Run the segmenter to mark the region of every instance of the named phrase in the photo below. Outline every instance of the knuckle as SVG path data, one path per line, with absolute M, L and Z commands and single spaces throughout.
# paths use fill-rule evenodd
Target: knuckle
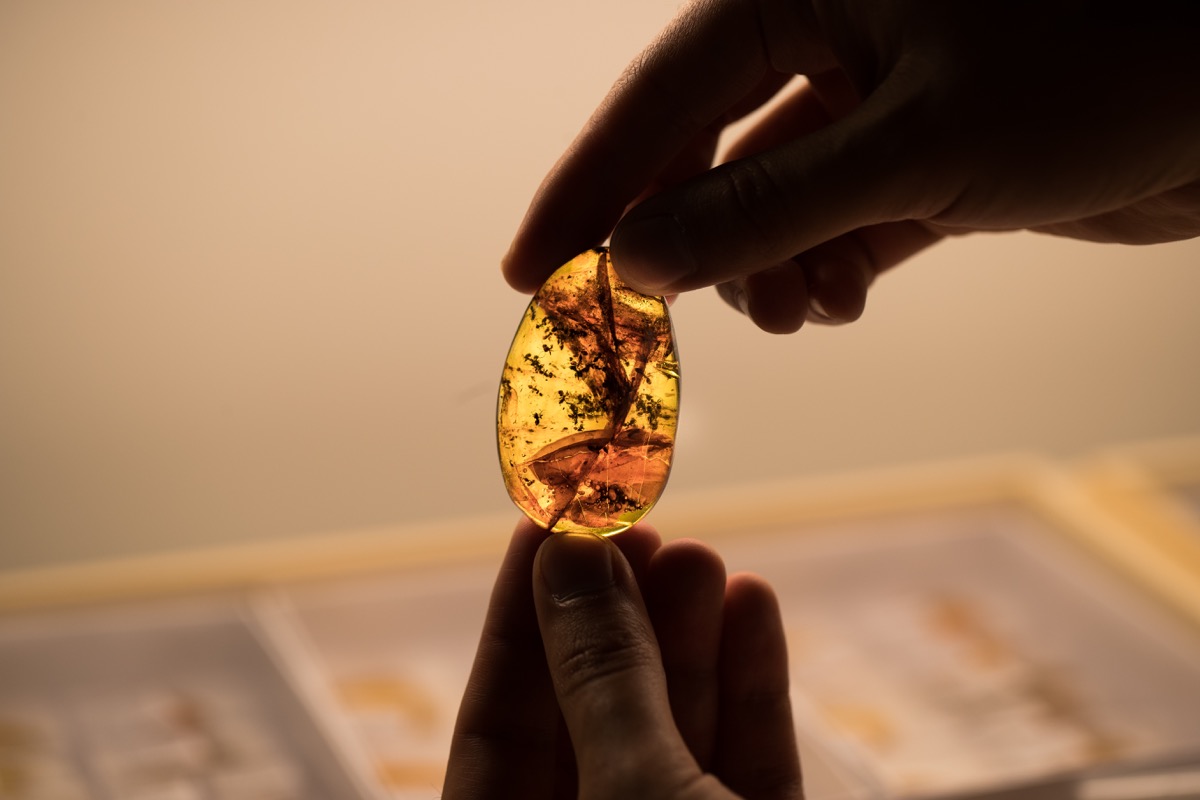
M 760 241 L 770 241 L 786 224 L 786 195 L 768 165 L 758 157 L 752 156 L 723 165 L 720 174 L 724 190 L 730 201 L 732 209 L 740 218 L 741 223 Z
M 615 637 L 604 637 L 592 639 L 581 640 L 560 658 L 556 679 L 560 689 L 566 696 L 574 696 L 596 685 L 622 680 L 639 672 L 655 663 L 655 657 L 646 643 L 637 637 L 623 639 Z

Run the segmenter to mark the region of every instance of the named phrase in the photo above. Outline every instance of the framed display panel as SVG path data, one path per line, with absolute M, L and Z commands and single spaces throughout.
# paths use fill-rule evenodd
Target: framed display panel
M 769 578 L 779 595 L 788 635 L 794 698 L 809 799 L 976 796 L 1072 797 L 1104 777 L 1200 764 L 1200 632 L 1194 610 L 1171 605 L 1122 561 L 1122 534 L 1080 501 L 1069 481 L 1038 464 L 1009 469 L 967 464 L 954 474 L 913 471 L 876 480 L 806 482 L 732 490 L 694 498 L 656 520 L 661 531 L 704 538 L 721 551 L 731 571 L 750 570 Z M 364 578 L 292 584 L 259 599 L 267 631 L 279 631 L 285 663 L 320 665 L 326 698 L 348 720 L 353 748 L 366 753 L 384 797 L 432 797 L 439 785 L 461 689 L 465 683 L 495 568 L 495 559 L 469 559 Z
M 1177 505 L 1176 510 L 1182 512 L 1191 530 L 1200 532 L 1200 437 L 1138 443 L 1105 450 L 1086 460 L 1082 467 L 1085 475 L 1099 486 L 1114 493 L 1153 490 Z
M 1140 539 L 1174 569 L 1187 573 L 1193 584 L 1200 585 L 1200 437 L 1142 443 L 1102 451 L 1082 461 L 1077 467 L 1080 482 L 1092 503 L 1136 532 Z
M 255 608 L 284 663 L 309 673 L 302 679 L 316 697 L 340 719 L 345 734 L 338 743 L 359 757 L 379 798 L 433 798 L 440 793 L 458 703 L 470 669 L 495 567 L 490 561 L 470 560 L 413 573 L 399 572 L 332 581 L 259 594 Z
M 275 664 L 240 600 L 212 599 L 147 603 L 64 613 L 12 615 L 0 621 L 0 797 L 27 800 L 317 800 L 367 796 L 337 757 L 326 735 Z
M 709 541 L 723 554 L 731 571 L 750 569 L 770 579 L 780 596 L 789 638 L 794 701 L 809 800 L 887 797 L 1133 798 L 1146 795 L 1146 781 L 1186 786 L 1200 752 L 1200 601 L 1187 573 L 1171 569 L 1123 520 L 1107 513 L 1073 477 L 1038 459 L 1016 457 L 743 487 L 666 497 L 652 520 L 667 539 L 684 535 Z M 100 615 L 119 628 L 184 600 L 162 601 L 163 596 L 220 590 L 246 600 L 248 611 L 222 617 L 270 655 L 249 673 L 269 683 L 327 751 L 332 776 L 377 798 L 437 797 L 450 733 L 498 561 L 514 519 L 509 515 L 414 529 L 355 532 L 275 544 L 0 576 L 0 604 L 10 609 L 43 607 L 37 615 L 58 636 L 77 606 L 125 597 Z M 127 675 L 154 690 L 163 683 L 150 661 Z M 28 627 L 32 612 L 11 612 L 0 623 Z M 60 722 L 48 739 L 79 736 L 57 711 Z M 106 627 L 76 622 L 66 626 L 85 638 Z M 165 615 L 154 630 L 190 629 Z M 38 637 L 13 638 L 16 653 Z M 22 719 L 46 719 L 36 708 Z M 59 651 L 39 650 L 44 663 Z
M 998 504 L 954 511 L 916 512 L 883 520 L 830 523 L 805 529 L 787 527 L 749 535 L 723 548 L 730 565 L 767 576 L 779 594 L 788 631 L 792 678 L 801 727 L 822 742 L 835 742 L 843 756 L 873 778 L 881 795 L 912 797 L 993 792 L 1014 784 L 1033 784 L 1092 769 L 1200 759 L 1200 642 L 1194 629 L 1071 542 L 1060 537 L 1045 518 L 1018 504 Z

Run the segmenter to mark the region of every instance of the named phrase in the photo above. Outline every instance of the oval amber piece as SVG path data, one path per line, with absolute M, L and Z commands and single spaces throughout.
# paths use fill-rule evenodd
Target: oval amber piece
M 516 333 L 505 364 L 499 392 L 497 429 L 501 467 L 508 492 L 517 506 L 536 523 L 553 531 L 610 534 L 626 529 L 643 516 L 660 496 L 669 475 L 678 415 L 679 371 L 669 315 L 664 298 L 642 295 L 625 286 L 612 268 L 607 250 L 599 248 L 580 255 L 556 271 L 535 294 Z

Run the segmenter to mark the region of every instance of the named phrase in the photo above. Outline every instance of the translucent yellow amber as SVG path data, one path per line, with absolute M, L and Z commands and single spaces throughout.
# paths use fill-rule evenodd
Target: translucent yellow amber
M 642 295 L 626 287 L 613 269 L 606 249 L 596 249 L 580 255 L 556 271 L 535 294 L 516 333 L 504 366 L 499 392 L 497 429 L 501 468 L 509 494 L 517 506 L 536 523 L 553 531 L 610 534 L 626 529 L 643 516 L 658 499 L 668 480 L 679 408 L 679 370 L 667 305 L 663 298 Z

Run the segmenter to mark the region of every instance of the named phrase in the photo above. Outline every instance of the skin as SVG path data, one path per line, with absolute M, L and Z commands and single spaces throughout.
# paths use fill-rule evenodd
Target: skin
M 771 589 L 762 579 L 746 573 L 727 577 L 720 556 L 700 542 L 681 540 L 664 545 L 655 530 L 641 525 L 608 539 L 582 534 L 550 534 L 523 520 L 516 528 L 494 588 L 477 655 L 459 713 L 448 766 L 443 800 L 491 798 L 610 800 L 672 798 L 687 800 L 793 800 L 803 796 L 788 693 L 786 649 L 778 605 Z
M 948 0 L 701 0 L 693 3 L 633 62 L 541 185 L 502 265 L 512 287 L 531 292 L 559 264 L 610 236 L 615 269 L 635 288 L 659 295 L 712 286 L 767 332 L 793 332 L 807 320 L 836 323 L 858 319 L 874 277 L 951 234 L 1023 229 L 1100 242 L 1152 244 L 1200 235 L 1200 20 L 1195 4 L 1171 0 L 1125 3 L 1066 0 L 969 4 Z M 721 129 L 769 100 L 776 105 L 713 165 Z
M 1092 241 L 1149 244 L 1200 236 L 1200 11 L 1184 0 L 1049 0 L 984 3 L 949 0 L 697 0 L 633 62 L 544 181 L 503 262 L 504 276 L 517 290 L 532 291 L 563 262 L 610 237 L 613 264 L 628 284 L 647 293 L 668 294 L 712 286 L 766 332 L 793 332 L 807 320 L 834 323 L 858 319 L 874 277 L 951 234 L 1024 229 Z M 718 555 L 697 542 L 662 543 L 649 528 L 635 528 L 611 540 L 547 534 L 522 522 L 500 572 L 455 733 L 444 796 L 448 800 L 476 798 L 797 798 L 802 792 L 787 694 L 786 652 L 778 609 L 769 586 L 753 576 L 726 577 Z M 716 162 L 718 137 L 726 126 L 770 101 L 770 110 Z

